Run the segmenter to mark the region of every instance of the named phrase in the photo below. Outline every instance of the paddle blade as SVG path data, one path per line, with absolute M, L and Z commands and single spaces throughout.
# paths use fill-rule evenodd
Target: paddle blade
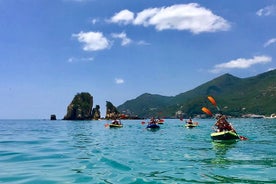
M 212 112 L 207 108 L 206 107 L 202 107 L 202 111 L 211 116 L 213 116 Z
M 215 99 L 211 96 L 209 96 L 207 97 L 210 102 L 215 106 L 217 106 Z
M 106 124 L 103 126 L 108 127 L 109 127 L 109 124 Z
M 140 123 L 143 125 L 146 123 L 143 121 Z

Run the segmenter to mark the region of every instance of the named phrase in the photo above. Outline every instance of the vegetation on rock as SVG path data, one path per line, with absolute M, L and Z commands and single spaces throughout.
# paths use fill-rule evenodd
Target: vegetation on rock
M 226 114 L 236 117 L 240 117 L 245 114 L 256 114 L 269 116 L 274 113 L 276 113 L 276 108 L 275 104 L 276 98 L 276 69 L 253 77 L 242 79 L 229 74 L 225 74 L 206 83 L 199 86 L 192 90 L 173 96 L 165 96 L 154 94 L 145 93 L 135 99 L 126 101 L 126 102 L 116 108 L 111 102 L 106 101 L 106 119 L 113 119 L 117 118 L 126 119 L 133 119 L 153 117 L 174 118 L 187 118 L 191 116 L 203 115 L 201 109 L 204 105 L 214 112 L 217 112 L 216 108 L 212 106 L 206 97 L 210 95 L 215 98 L 222 111 Z M 64 117 L 65 120 L 77 120 L 100 119 L 100 107 L 98 104 L 92 111 L 93 103 L 93 97 L 88 93 L 83 92 L 76 95 L 70 104 L 67 109 L 67 113 Z
M 67 113 L 64 117 L 64 120 L 87 120 L 92 118 L 92 117 L 93 97 L 88 93 L 84 92 L 80 93 L 78 93 L 74 98 L 70 104 L 67 109 Z
M 224 113 L 234 116 L 239 117 L 243 114 L 251 113 L 256 114 L 269 115 L 276 112 L 276 108 L 275 104 L 276 100 L 276 69 L 253 77 L 242 79 L 229 74 L 225 74 L 206 83 L 199 86 L 192 90 L 171 97 L 145 93 L 135 99 L 126 101 L 123 105 L 118 106 L 118 110 L 127 114 L 136 115 L 140 117 L 146 117 L 158 116 L 174 118 L 180 115 L 187 118 L 188 117 L 202 114 L 201 108 L 205 106 L 209 107 L 213 112 L 217 112 L 215 108 L 211 106 L 206 97 L 209 95 L 214 96 Z
M 106 119 L 116 119 L 120 117 L 120 113 L 117 109 L 111 102 L 107 101 L 106 102 Z
M 101 118 L 100 108 L 99 104 L 98 106 L 97 104 L 95 108 L 93 108 L 92 113 L 92 119 L 93 119 L 97 120 Z

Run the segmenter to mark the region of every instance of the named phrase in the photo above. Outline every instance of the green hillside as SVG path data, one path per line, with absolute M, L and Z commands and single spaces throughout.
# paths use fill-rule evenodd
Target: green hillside
M 133 100 L 130 100 L 119 106 L 118 109 L 121 113 L 128 114 L 132 116 L 138 115 L 138 117 L 147 117 L 152 114 L 156 116 L 159 114 L 160 114 L 160 109 L 162 109 L 169 104 L 173 97 L 162 96 L 160 95 L 156 95 L 145 93 Z
M 118 110 L 123 113 L 134 115 L 141 117 L 161 116 L 164 117 L 175 117 L 177 112 L 182 111 L 185 117 L 202 114 L 201 107 L 206 106 L 215 112 L 216 111 L 207 100 L 207 95 L 212 95 L 215 99 L 223 112 L 233 116 L 239 116 L 250 113 L 255 114 L 269 115 L 276 112 L 276 70 L 274 70 L 249 78 L 239 78 L 229 74 L 225 74 L 199 86 L 194 89 L 177 95 L 172 97 L 158 95 L 145 93 L 135 99 L 127 101 L 123 105 L 118 106 Z

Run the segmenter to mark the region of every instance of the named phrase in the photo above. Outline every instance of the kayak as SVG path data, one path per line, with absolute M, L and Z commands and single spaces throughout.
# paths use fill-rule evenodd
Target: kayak
M 185 126 L 187 128 L 193 128 L 197 126 L 198 126 L 198 122 L 193 122 L 192 124 L 186 123 Z
M 213 141 L 219 142 L 224 141 L 235 141 L 241 138 L 234 132 L 232 131 L 224 131 L 222 132 L 217 132 L 211 133 L 211 137 Z
M 159 129 L 161 127 L 159 125 L 155 124 L 149 124 L 149 126 L 148 124 L 146 128 L 149 129 Z
M 120 128 L 124 126 L 121 124 L 109 124 L 109 127 L 112 128 Z
M 157 124 L 164 124 L 164 120 L 163 119 L 159 119 L 158 121 L 157 119 Z

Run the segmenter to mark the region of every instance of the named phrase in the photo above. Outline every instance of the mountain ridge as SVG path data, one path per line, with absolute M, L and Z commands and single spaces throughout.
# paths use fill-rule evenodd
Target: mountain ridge
M 214 96 L 218 103 L 219 104 L 223 104 L 222 109 L 225 113 L 238 117 L 244 114 L 249 113 L 269 115 L 276 112 L 276 108 L 274 104 L 276 101 L 276 69 L 259 74 L 258 75 L 246 78 L 240 78 L 227 73 L 220 76 L 198 86 L 193 89 L 187 91 L 174 96 L 166 96 L 155 94 L 145 93 L 132 100 L 129 100 L 117 107 L 120 112 L 141 117 L 159 116 L 172 118 L 177 116 L 177 113 L 182 112 L 183 117 L 194 116 L 202 113 L 201 107 L 206 106 L 215 112 L 216 108 L 212 107 L 206 98 L 209 95 Z

